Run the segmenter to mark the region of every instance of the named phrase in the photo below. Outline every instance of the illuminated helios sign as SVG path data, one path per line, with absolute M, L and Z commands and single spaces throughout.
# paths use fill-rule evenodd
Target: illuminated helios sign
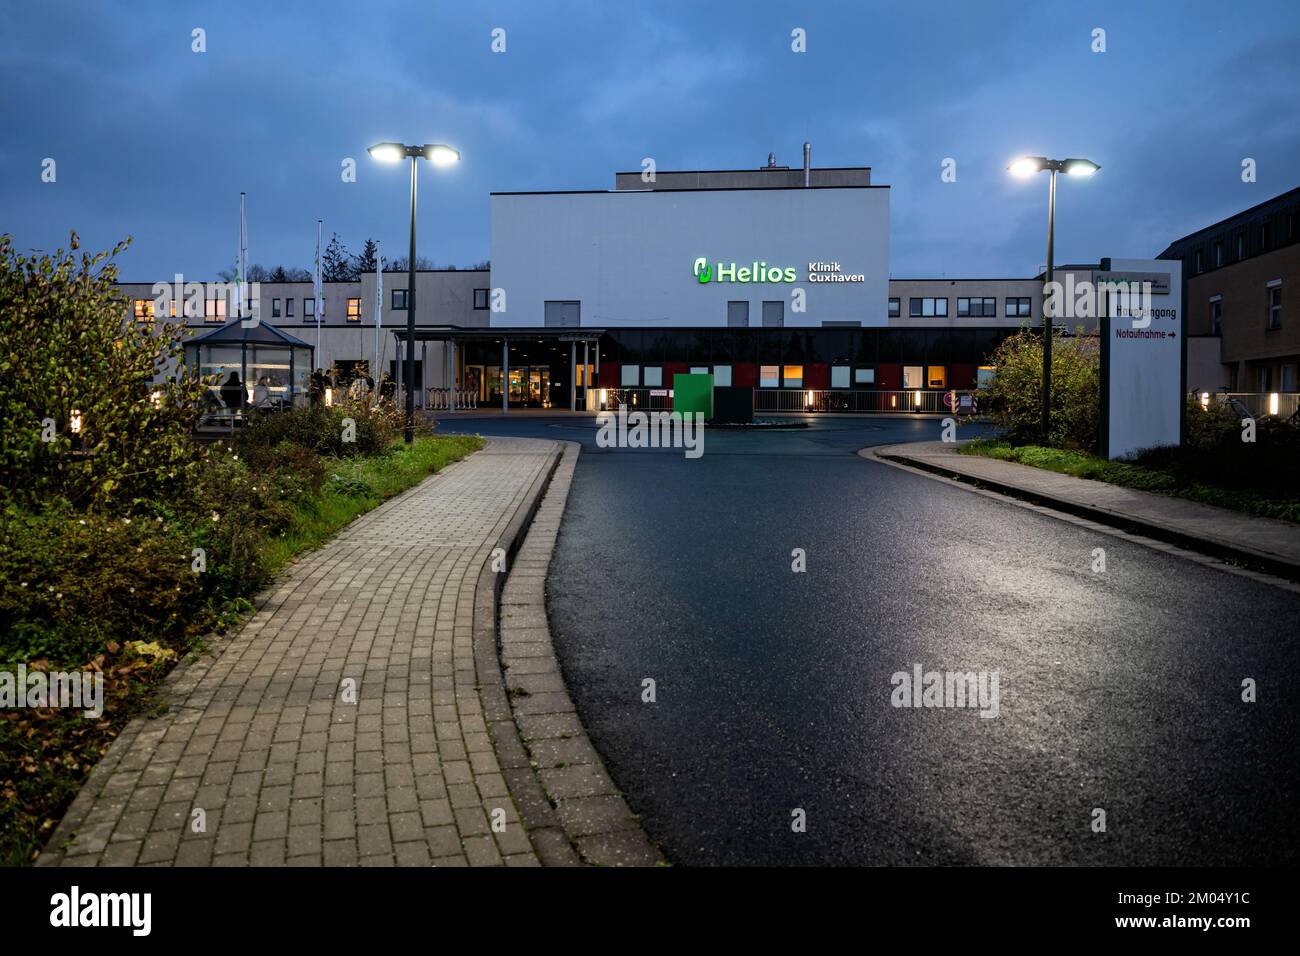
M 747 283 L 793 283 L 799 280 L 797 267 L 770 266 L 764 261 L 754 261 L 747 265 L 730 262 L 710 263 L 704 256 L 694 260 L 693 274 L 699 284 L 704 285 L 710 282 Z M 815 261 L 807 263 L 807 282 L 863 282 L 866 278 L 861 274 L 845 273 L 838 262 Z

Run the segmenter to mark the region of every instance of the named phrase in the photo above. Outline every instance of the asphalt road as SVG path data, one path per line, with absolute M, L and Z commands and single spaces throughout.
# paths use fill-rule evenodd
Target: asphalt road
M 556 646 L 575 702 L 612 775 L 672 862 L 687 864 L 1296 864 L 1300 852 L 1297 680 L 1299 595 L 857 457 L 863 445 L 938 438 L 937 421 L 829 418 L 809 430 L 760 434 L 708 431 L 703 458 L 688 461 L 680 451 L 596 449 L 594 424 L 576 420 L 477 420 L 443 424 L 443 429 L 570 439 L 584 442 L 547 587 Z M 999 715 L 981 719 L 976 709 L 894 707 L 891 674 L 927 670 L 999 672 Z M 1257 681 L 1258 702 L 1242 703 L 1241 681 Z M 1106 572 L 1092 572 L 1093 548 L 1106 549 Z M 806 550 L 806 573 L 792 572 L 794 548 Z M 655 680 L 656 702 L 642 703 L 644 678 Z M 806 833 L 791 829 L 796 808 L 806 814 Z M 1095 807 L 1105 811 L 1105 832 L 1093 832 Z

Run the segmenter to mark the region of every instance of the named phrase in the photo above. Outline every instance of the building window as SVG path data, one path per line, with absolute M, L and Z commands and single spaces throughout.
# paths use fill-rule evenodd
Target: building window
M 763 301 L 762 306 L 762 325 L 766 328 L 779 328 L 784 326 L 784 301 Z
M 831 369 L 831 388 L 842 389 L 849 388 L 851 370 L 849 366 L 833 366 Z
M 281 299 L 275 297 L 272 301 L 272 318 L 280 318 L 282 314 L 281 307 Z
M 1198 275 L 1203 272 L 1203 255 L 1201 250 L 1197 250 L 1195 254 L 1195 271 Z
M 1238 235 L 1237 240 L 1237 260 L 1239 261 L 1244 259 L 1246 254 L 1246 246 L 1244 233 Z
M 350 298 L 347 301 L 346 319 L 350 322 L 361 322 L 361 298 Z
M 575 328 L 581 326 L 580 309 L 580 302 L 576 300 L 546 300 L 544 304 L 544 323 L 545 327 Z
M 946 317 L 948 313 L 948 299 L 944 297 L 940 298 L 929 297 L 913 298 L 909 302 L 909 317 Z
M 1291 392 L 1295 391 L 1295 366 L 1289 364 L 1281 366 L 1281 391 L 1286 392 Z
M 287 298 L 285 301 L 285 317 L 290 318 L 294 316 L 294 298 Z
M 489 290 L 486 288 L 475 288 L 473 291 L 473 310 L 488 310 L 488 294 Z
M 876 381 L 874 367 L 859 367 L 854 369 L 854 383 L 857 385 L 874 385 Z
M 1209 304 L 1210 334 L 1216 336 L 1221 334 L 1222 305 L 1221 299 L 1217 298 L 1211 300 Z
M 780 367 L 775 365 L 761 365 L 759 373 L 759 386 L 762 388 L 775 388 L 779 386 L 779 381 Z
M 1215 260 L 1215 267 L 1218 268 L 1223 266 L 1223 246 L 1222 242 L 1216 242 L 1214 246 Z
M 732 367 L 729 365 L 713 365 L 714 386 L 730 387 L 732 383 Z
M 926 375 L 927 387 L 934 389 L 941 389 L 946 387 L 946 369 L 942 366 L 927 366 L 927 373 Z
M 991 386 L 995 377 L 996 369 L 991 366 L 979 366 L 976 371 L 976 387 L 982 389 Z
M 1260 226 L 1259 239 L 1259 251 L 1264 253 L 1268 249 L 1270 237 L 1270 226 L 1266 223 Z
M 898 318 L 901 314 L 901 301 L 899 297 L 890 297 L 888 300 L 888 317 L 893 318 Z
M 727 323 L 728 327 L 749 327 L 749 301 L 728 301 L 727 306 Z
M 958 298 L 957 313 L 958 317 L 996 317 L 996 298 Z
M 916 389 L 920 389 L 924 387 L 924 367 L 920 366 L 904 366 L 903 371 L 903 388 L 909 390 Z
M 391 293 L 391 309 L 397 311 L 403 311 L 407 310 L 407 289 L 393 289 Z
M 153 317 L 153 301 L 146 299 L 136 299 L 133 303 L 133 310 L 134 318 L 138 321 L 151 321 Z
M 303 298 L 303 316 L 304 322 L 313 321 L 315 318 L 315 298 Z
M 1031 297 L 1006 297 L 1005 317 L 1029 317 L 1031 314 Z
M 803 367 L 800 365 L 784 365 L 782 373 L 782 383 L 783 387 L 792 388 L 801 388 L 803 383 Z
M 637 387 L 640 383 L 640 365 L 631 364 L 633 365 L 624 364 L 620 370 L 620 385 L 625 388 L 632 387 Z
M 227 314 L 227 303 L 225 298 L 205 299 L 205 321 L 209 322 L 218 323 L 224 322 Z
M 662 387 L 662 367 L 658 366 L 646 366 L 643 371 L 644 381 L 644 386 L 657 388 Z
M 1268 329 L 1277 329 L 1281 327 L 1282 321 L 1282 289 L 1280 283 L 1271 286 L 1267 289 L 1268 315 Z

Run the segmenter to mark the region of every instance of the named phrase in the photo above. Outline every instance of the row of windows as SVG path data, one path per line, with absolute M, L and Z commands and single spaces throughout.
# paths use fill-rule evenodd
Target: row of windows
M 1204 247 L 1196 249 L 1193 256 L 1194 273 L 1200 274 L 1208 268 L 1220 268 L 1233 262 L 1240 262 L 1249 256 L 1265 253 L 1277 247 L 1297 240 L 1296 212 L 1289 211 L 1283 215 L 1273 215 L 1264 221 L 1238 227 L 1216 238 Z M 1275 223 L 1280 234 L 1275 229 Z
M 958 297 L 956 313 L 958 317 L 997 317 L 997 297 Z M 948 297 L 910 297 L 909 302 L 909 318 L 938 317 L 948 317 Z M 1031 317 L 1031 297 L 1005 297 L 1005 317 Z M 891 319 L 901 317 L 901 298 L 892 296 L 889 300 L 888 314 Z
M 228 316 L 226 299 L 222 298 L 205 299 L 203 318 L 212 323 L 224 322 Z M 271 303 L 271 318 L 295 318 L 295 298 L 272 298 Z M 136 319 L 145 322 L 154 318 L 153 299 L 135 299 L 133 303 L 133 313 Z M 346 319 L 350 322 L 360 322 L 362 318 L 360 297 L 351 297 L 346 300 Z M 394 311 L 405 311 L 407 307 L 407 289 L 396 289 L 391 291 L 391 306 Z M 315 318 L 315 298 L 303 297 L 302 302 L 302 317 L 305 322 L 313 322 Z M 478 310 L 487 310 L 489 289 L 474 289 L 473 309 Z M 173 300 L 169 317 L 176 318 L 178 305 Z M 183 310 L 186 317 L 198 317 L 193 310 Z
M 1266 285 L 1264 298 L 1266 330 L 1281 329 L 1283 319 L 1282 298 L 1282 280 L 1272 280 Z M 1209 300 L 1210 334 L 1215 335 L 1222 335 L 1222 297 L 1217 295 Z
M 941 365 L 904 365 L 902 369 L 902 388 L 907 390 L 945 388 L 948 380 L 946 367 Z M 792 364 L 776 365 L 759 365 L 758 384 L 759 388 L 789 388 L 798 389 L 804 387 L 804 366 Z M 871 366 L 838 365 L 831 367 L 831 389 L 870 388 L 876 386 L 876 368 Z M 620 366 L 620 386 L 626 388 L 644 387 L 649 388 L 663 388 L 663 370 L 661 366 L 642 366 L 633 364 Z M 713 365 L 690 368 L 692 373 L 706 374 L 712 372 L 715 386 L 730 386 L 732 382 L 732 365 Z M 977 385 L 982 388 L 992 381 L 993 368 L 981 365 L 977 370 Z

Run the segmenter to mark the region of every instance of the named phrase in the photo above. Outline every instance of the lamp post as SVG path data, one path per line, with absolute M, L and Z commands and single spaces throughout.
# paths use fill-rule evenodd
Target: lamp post
M 410 158 L 410 223 L 407 302 L 407 350 L 405 367 L 406 409 L 405 443 L 412 443 L 414 435 L 414 355 L 413 344 L 415 328 L 416 292 L 415 287 L 416 257 L 417 159 L 422 158 L 433 162 L 435 166 L 447 166 L 460 161 L 459 151 L 442 144 L 428 144 L 412 146 L 391 142 L 383 142 L 370 147 L 368 151 L 371 157 L 382 162 L 396 163 L 405 158 Z
M 1048 443 L 1050 434 L 1051 398 L 1051 368 L 1052 322 L 1048 305 L 1050 284 L 1053 280 L 1054 264 L 1054 223 L 1057 172 L 1062 172 L 1072 176 L 1088 177 L 1100 169 L 1099 165 L 1087 159 L 1077 158 L 1055 160 L 1039 156 L 1018 158 L 1006 167 L 1014 175 L 1025 178 L 1041 171 L 1049 171 L 1049 211 L 1046 270 L 1044 276 L 1044 297 L 1042 310 L 1043 332 L 1043 351 L 1041 437 L 1044 444 Z

